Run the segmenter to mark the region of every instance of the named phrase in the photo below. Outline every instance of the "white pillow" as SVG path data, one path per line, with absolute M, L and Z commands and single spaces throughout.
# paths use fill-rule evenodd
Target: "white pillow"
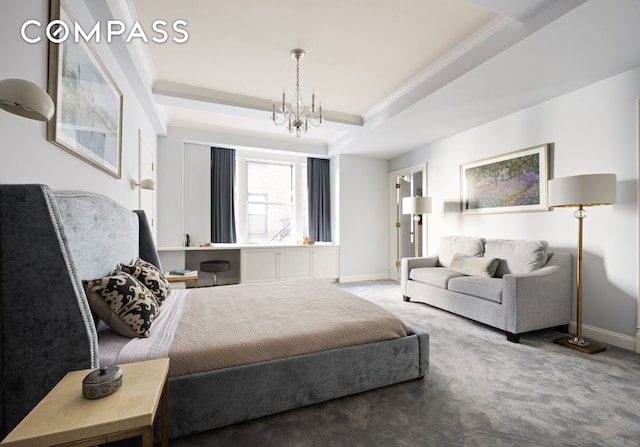
M 465 275 L 483 277 L 489 278 L 493 277 L 501 259 L 484 257 L 468 256 L 457 252 L 452 259 L 450 269 L 457 272 Z
M 490 258 L 497 258 L 501 259 L 496 272 L 496 277 L 501 277 L 505 274 L 512 273 L 526 273 L 534 271 L 540 268 L 546 264 L 548 257 L 548 242 L 541 240 L 517 240 L 495 239 L 490 239 L 485 242 L 485 249 L 484 256 Z
M 449 268 L 453 257 L 457 252 L 468 256 L 483 256 L 484 252 L 484 239 L 476 237 L 452 236 L 445 236 L 440 239 L 440 247 L 438 252 L 440 265 Z

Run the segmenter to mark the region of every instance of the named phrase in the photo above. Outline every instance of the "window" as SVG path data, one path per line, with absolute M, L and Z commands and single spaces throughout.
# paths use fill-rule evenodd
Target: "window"
M 300 162 L 285 162 L 265 160 L 257 160 L 241 159 L 238 164 L 238 218 L 245 221 L 239 222 L 239 238 L 243 232 L 247 243 L 294 243 L 307 234 L 307 200 L 306 165 Z

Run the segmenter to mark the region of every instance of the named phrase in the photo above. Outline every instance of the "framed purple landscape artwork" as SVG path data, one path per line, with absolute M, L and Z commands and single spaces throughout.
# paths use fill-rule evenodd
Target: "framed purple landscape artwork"
M 548 167 L 547 169 L 548 144 L 541 145 L 461 165 L 461 214 L 480 214 L 535 211 L 548 211 L 547 193 Z

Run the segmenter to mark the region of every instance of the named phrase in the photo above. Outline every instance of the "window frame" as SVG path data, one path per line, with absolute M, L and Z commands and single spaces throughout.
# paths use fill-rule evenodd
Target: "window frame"
M 264 155 L 236 153 L 236 186 L 235 190 L 236 220 L 236 226 L 238 243 L 249 243 L 248 221 L 249 217 L 248 210 L 249 206 L 248 193 L 248 181 L 247 162 L 286 165 L 292 168 L 292 219 L 290 240 L 286 242 L 274 241 L 260 242 L 260 244 L 294 244 L 308 235 L 308 226 L 304 225 L 305 221 L 304 217 L 308 214 L 306 197 L 307 197 L 306 171 L 306 158 L 296 157 L 272 157 Z M 265 204 L 288 205 L 280 202 L 260 202 Z

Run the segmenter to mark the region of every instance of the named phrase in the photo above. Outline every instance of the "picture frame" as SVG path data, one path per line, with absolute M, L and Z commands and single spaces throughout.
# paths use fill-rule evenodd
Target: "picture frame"
M 540 145 L 460 165 L 461 196 L 461 213 L 470 215 L 481 214 L 541 211 L 548 211 L 548 196 L 547 192 L 549 143 Z
M 72 29 L 67 39 L 60 43 L 49 42 L 49 68 L 48 89 L 55 105 L 55 114 L 47 126 L 47 140 L 96 167 L 117 178 L 121 178 L 122 144 L 122 124 L 123 96 L 107 70 L 89 44 L 80 38 L 76 43 L 72 30 L 75 20 L 63 0 L 51 0 L 50 20 L 63 20 Z

